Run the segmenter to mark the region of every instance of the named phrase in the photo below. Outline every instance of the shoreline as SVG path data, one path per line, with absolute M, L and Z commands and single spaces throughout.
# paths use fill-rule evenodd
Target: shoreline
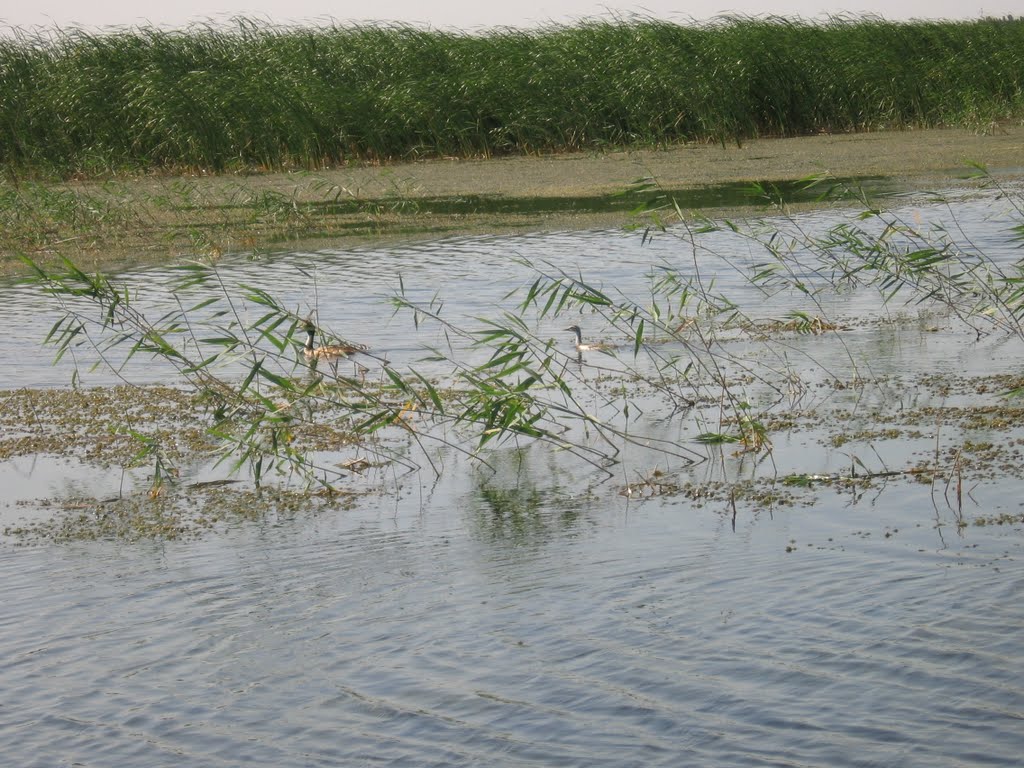
M 755 139 L 738 146 L 715 144 L 686 144 L 668 148 L 461 160 L 431 160 L 371 168 L 328 171 L 320 175 L 341 177 L 365 189 L 386 192 L 390 174 L 398 174 L 421 185 L 427 194 L 442 195 L 474 193 L 513 196 L 579 196 L 616 193 L 643 176 L 654 177 L 662 187 L 674 189 L 700 187 L 732 182 L 795 180 L 823 172 L 839 177 L 870 176 L 905 178 L 956 179 L 969 170 L 969 163 L 981 163 L 992 169 L 1012 169 L 1024 176 L 1024 125 L 1004 125 L 987 134 L 952 128 Z
M 400 239 L 594 228 L 629 224 L 629 210 L 663 192 L 709 189 L 754 182 L 790 182 L 818 174 L 851 179 L 882 179 L 917 190 L 962 184 L 984 166 L 1001 178 L 1024 178 L 1024 125 L 1006 124 L 984 134 L 954 128 L 759 139 L 736 145 L 688 144 L 666 148 L 481 159 L 445 159 L 311 171 L 215 176 L 152 176 L 7 187 L 16 199 L 0 240 L 0 273 L 14 274 L 25 270 L 18 254 L 45 261 L 67 257 L 92 270 L 126 264 L 164 262 L 185 257 L 215 257 L 228 252 L 260 252 L 337 247 L 344 244 Z M 740 216 L 758 209 L 748 202 L 738 206 L 682 207 L 705 215 Z M 657 185 L 624 204 L 622 194 L 642 180 Z

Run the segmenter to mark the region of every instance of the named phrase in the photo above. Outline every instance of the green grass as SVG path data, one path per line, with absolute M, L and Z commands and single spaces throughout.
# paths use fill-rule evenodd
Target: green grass
M 65 177 L 128 171 L 310 168 L 426 156 L 486 156 L 695 141 L 737 142 L 753 137 L 938 125 L 986 126 L 995 120 L 1024 117 L 1024 20 L 892 23 L 874 19 L 834 19 L 826 23 L 740 18 L 689 27 L 644 19 L 470 34 L 391 26 L 284 28 L 243 21 L 236 28 L 203 27 L 180 32 L 146 28 L 100 33 L 54 30 L 0 39 L 0 165 L 8 174 Z

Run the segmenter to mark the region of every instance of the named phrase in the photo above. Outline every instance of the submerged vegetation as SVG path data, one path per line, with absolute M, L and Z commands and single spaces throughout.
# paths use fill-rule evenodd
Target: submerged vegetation
M 909 22 L 836 18 L 822 24 L 776 18 L 735 18 L 685 26 L 642 18 L 531 30 L 499 29 L 477 34 L 388 26 L 281 28 L 243 20 L 233 29 L 210 27 L 177 32 L 143 27 L 94 34 L 79 30 L 24 31 L 0 41 L 0 166 L 11 176 L 66 177 L 159 169 L 214 171 L 323 167 L 347 163 L 448 156 L 482 156 L 675 143 L 685 141 L 735 143 L 754 137 L 944 125 L 986 128 L 996 121 L 1024 114 L 1024 20 L 989 19 L 967 22 Z

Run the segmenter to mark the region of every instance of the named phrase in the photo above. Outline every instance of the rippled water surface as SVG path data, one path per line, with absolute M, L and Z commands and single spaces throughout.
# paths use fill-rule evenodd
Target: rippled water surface
M 0 691 L 0 734 L 5 764 L 21 766 L 481 766 L 1015 766 L 1024 754 L 1024 576 L 1020 478 L 998 474 L 969 479 L 965 510 L 949 503 L 950 489 L 900 478 L 859 491 L 824 485 L 811 502 L 739 507 L 672 494 L 632 501 L 618 492 L 623 483 L 562 462 L 544 445 L 494 450 L 489 469 L 441 456 L 456 471 L 404 480 L 393 493 L 367 495 L 352 508 L 291 509 L 228 525 L 196 541 L 0 545 Z M 402 276 L 407 292 L 425 300 L 440 292 L 454 317 L 491 316 L 510 289 L 530 280 L 513 256 L 581 271 L 608 289 L 641 293 L 652 265 L 679 258 L 681 239 L 664 235 L 645 245 L 637 233 L 589 232 L 497 238 L 463 238 L 393 247 L 236 260 L 226 272 L 233 281 L 272 288 L 289 307 L 318 307 L 322 323 L 401 362 L 417 360 L 438 335 L 391 314 L 384 300 Z M 967 376 L 1018 371 L 1022 343 L 1007 335 L 980 339 L 923 306 L 883 308 L 869 291 L 829 298 L 829 315 L 853 321 L 881 313 L 910 317 L 905 323 L 856 325 L 845 336 L 850 352 L 800 357 L 814 339 L 791 338 L 785 353 L 813 380 L 815 366 L 844 366 L 851 356 L 889 385 L 862 397 L 879 404 L 930 398 L 938 408 L 956 396 L 912 391 L 913 376 L 945 371 Z M 4 371 L 3 388 L 67 386 L 72 368 L 36 347 L 56 315 L 26 286 L 3 287 L 0 322 L 14 332 L 0 350 L 18 363 Z M 7 519 L 20 513 L 15 501 L 65 493 L 68 484 L 117 490 L 117 472 L 87 475 L 61 458 L 41 457 L 0 464 Z M 850 457 L 811 433 L 777 434 L 773 459 L 780 473 L 831 471 Z M 996 200 L 962 200 L 957 217 L 967 236 L 1005 258 L 1014 256 Z M 722 451 L 686 476 L 698 483 L 749 471 L 743 459 Z M 160 269 L 123 276 L 138 285 L 140 300 L 160 306 Z M 931 423 L 919 439 L 924 455 L 953 435 Z M 168 373 L 134 362 L 126 372 L 135 380 L 161 381 Z M 722 277 L 733 296 L 757 298 L 743 280 L 723 268 Z M 1015 524 L 960 525 L 966 517 L 1016 514 Z M 714 247 L 732 261 L 758 258 L 724 239 Z M 908 216 L 942 215 L 942 206 L 908 201 Z M 837 213 L 815 213 L 800 219 L 802 227 L 828 227 Z M 82 373 L 85 383 L 111 383 L 109 373 Z M 563 337 L 564 318 L 538 330 Z M 896 461 L 879 441 L 878 460 Z M 649 468 L 626 462 L 625 474 Z

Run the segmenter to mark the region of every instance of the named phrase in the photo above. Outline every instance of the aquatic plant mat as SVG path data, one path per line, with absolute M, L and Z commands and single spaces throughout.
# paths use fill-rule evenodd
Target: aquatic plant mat
M 84 389 L 23 389 L 0 392 L 0 466 L 48 464 L 46 474 L 77 490 L 44 499 L 19 497 L 10 480 L 3 504 L 4 535 L 23 541 L 111 538 L 130 540 L 145 538 L 178 539 L 247 520 L 307 512 L 320 505 L 344 510 L 358 494 L 341 488 L 311 494 L 306 487 L 253 489 L 250 481 L 228 478 L 202 479 L 216 464 L 216 441 L 209 431 L 211 420 L 205 399 L 177 388 L 123 385 Z M 322 427 L 297 436 L 303 447 L 344 443 L 345 437 Z M 88 496 L 89 481 L 98 477 L 109 483 L 103 497 Z M 28 522 L 7 524 L 32 510 Z
M 744 447 L 729 439 L 692 468 L 670 468 L 672 464 L 628 466 L 610 477 L 563 484 L 558 492 L 566 497 L 674 501 L 729 519 L 776 512 L 785 507 L 848 504 L 892 494 L 934 510 L 934 525 L 953 528 L 992 525 L 1024 526 L 1024 509 L 1018 499 L 1002 498 L 998 488 L 1024 474 L 1024 402 L 1005 393 L 1024 390 L 1024 375 L 1006 374 L 968 376 L 950 373 L 858 382 L 836 390 L 848 404 L 836 404 L 831 396 L 817 407 L 788 409 L 765 418 L 762 427 L 776 446 L 774 459 L 750 456 L 748 469 L 730 478 L 721 466 L 743 463 Z M 86 494 L 41 498 L 8 496 L 0 506 L 3 538 L 21 544 L 102 538 L 127 540 L 191 538 L 249 522 L 342 512 L 359 503 L 380 503 L 390 492 L 365 478 L 380 472 L 366 458 L 339 462 L 350 478 L 315 492 L 293 482 L 256 489 L 246 477 L 201 480 L 214 452 L 193 399 L 179 391 L 160 387 L 115 387 L 79 391 L 23 390 L 0 393 L 0 463 L 60 460 L 64 481 L 71 483 L 113 468 L 122 473 L 121 487 L 97 497 Z M 135 412 L 134 428 L 149 436 L 168 429 L 175 466 L 185 467 L 155 486 L 152 465 L 128 431 L 111 428 Z M 305 444 L 325 450 L 343 438 L 322 436 Z M 870 393 L 911 393 L 916 406 L 898 396 L 876 398 Z M 899 533 L 890 527 L 873 533 L 885 537 Z M 612 389 L 620 384 L 612 377 L 604 385 Z M 918 324 L 909 317 L 896 323 Z

